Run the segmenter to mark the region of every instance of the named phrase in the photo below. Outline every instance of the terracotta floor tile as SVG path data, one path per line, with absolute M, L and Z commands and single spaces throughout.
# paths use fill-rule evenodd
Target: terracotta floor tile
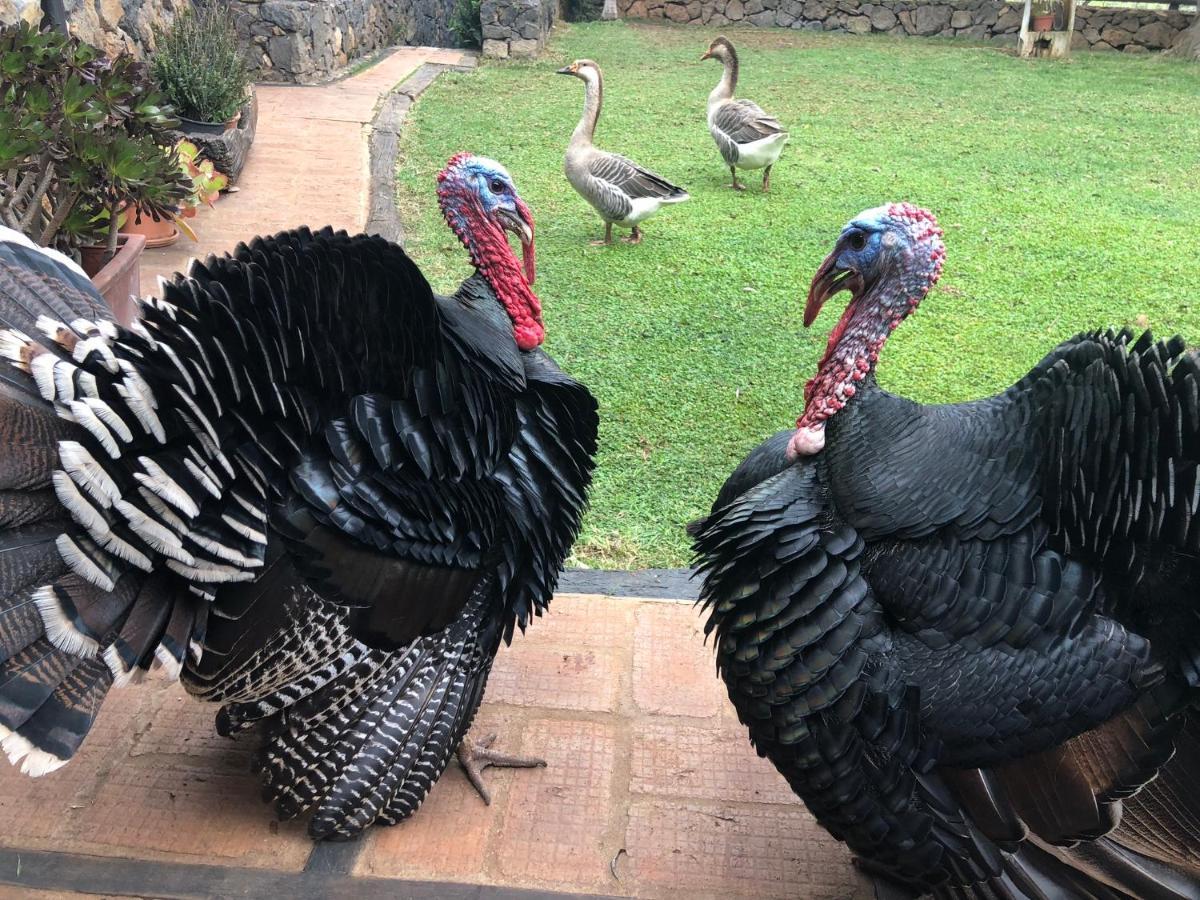
M 640 603 L 637 608 L 634 647 L 633 680 L 634 699 L 639 709 L 650 713 L 699 717 L 715 717 L 729 700 L 716 673 L 711 642 L 706 647 L 699 612 L 691 603 Z M 664 690 L 663 685 L 670 685 L 670 690 Z
M 494 842 L 499 871 L 507 882 L 595 890 L 612 878 L 607 866 L 617 848 L 607 846 L 608 804 L 618 741 L 611 725 L 580 721 L 542 720 L 533 722 L 525 730 L 522 752 L 544 757 L 549 765 L 534 778 L 514 779 L 510 784 L 503 829 Z
M 728 807 L 721 805 L 635 799 L 630 809 L 625 845 L 629 858 L 629 870 L 641 897 L 752 897 L 761 900 L 844 900 L 871 895 L 859 893 L 861 886 L 847 851 L 824 832 L 802 808 L 780 806 Z
M 722 802 L 801 804 L 786 782 L 769 761 L 757 756 L 741 724 L 732 725 L 719 720 L 709 725 L 686 725 L 667 720 L 641 720 L 633 730 L 630 790 L 637 793 L 703 799 Z
M 71 838 L 60 849 L 80 853 L 126 856 L 293 870 L 302 868 L 312 848 L 301 822 L 277 823 L 272 809 L 261 801 L 257 778 L 248 772 L 234 776 L 210 766 L 165 765 L 146 760 L 144 765 L 133 760 L 115 769 L 98 793 L 93 803 L 77 817 Z

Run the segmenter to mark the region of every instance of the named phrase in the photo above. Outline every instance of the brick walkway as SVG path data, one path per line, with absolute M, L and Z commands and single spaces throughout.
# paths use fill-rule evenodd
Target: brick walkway
M 865 898 L 872 896 L 841 847 L 818 828 L 772 767 L 755 755 L 722 692 L 692 604 L 564 594 L 556 597 L 549 614 L 500 654 L 473 735 L 499 733 L 497 748 L 545 756 L 547 769 L 486 771 L 494 802 L 486 808 L 454 763 L 417 814 L 399 827 L 374 829 L 356 844 L 323 846 L 341 855 L 355 883 L 382 879 L 523 887 L 543 890 L 643 897 Z M 276 822 L 249 770 L 254 738 L 222 739 L 212 731 L 213 709 L 156 680 L 111 693 L 98 723 L 77 760 L 50 776 L 32 782 L 7 767 L 0 771 L 0 810 L 6 823 L 0 842 L 4 848 L 296 873 L 313 868 L 302 822 Z M 135 880 L 128 890 L 155 896 L 167 893 Z M 0 881 L 14 881 L 0 859 Z
M 197 243 L 183 236 L 171 247 L 145 251 L 141 265 L 141 293 L 156 293 L 156 277 L 184 270 L 189 260 L 231 250 L 240 241 L 305 224 L 361 231 L 367 221 L 369 172 L 366 137 L 376 109 L 386 93 L 426 63 L 461 65 L 469 59 L 463 52 L 404 46 L 356 76 L 322 86 L 256 85 L 259 113 L 256 137 L 236 191 L 221 196 L 212 210 L 204 206 L 190 222 L 197 234 Z
M 473 735 L 498 732 L 497 748 L 546 757 L 549 767 L 535 770 L 486 770 L 494 802 L 485 808 L 454 762 L 415 817 L 397 828 L 373 829 L 359 842 L 313 846 L 299 822 L 276 822 L 249 770 L 255 739 L 223 740 L 213 732 L 214 707 L 195 702 L 156 675 L 143 685 L 112 691 L 85 747 L 71 765 L 35 781 L 0 763 L 0 900 L 90 895 L 171 897 L 284 896 L 291 898 L 532 898 L 558 892 L 613 896 L 715 898 L 735 897 L 848 900 L 873 896 L 841 847 L 818 828 L 772 767 L 755 756 L 722 691 L 692 604 L 565 593 L 556 597 L 550 614 L 499 656 Z M 305 223 L 361 229 L 368 218 L 368 127 L 383 96 L 425 62 L 461 64 L 461 53 L 404 47 L 360 75 L 323 87 L 260 86 L 258 135 L 237 191 L 193 219 L 202 241 L 145 253 L 142 292 L 154 291 L 154 276 L 184 268 L 187 258 L 230 249 L 240 240 Z

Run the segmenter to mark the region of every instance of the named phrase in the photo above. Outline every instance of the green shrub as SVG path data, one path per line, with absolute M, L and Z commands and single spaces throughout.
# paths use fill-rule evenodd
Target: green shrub
M 600 19 L 601 12 L 603 8 L 603 0 L 563 0 L 563 16 L 567 22 L 576 22 L 595 21 Z
M 448 24 L 450 29 L 464 47 L 479 49 L 482 45 L 481 5 L 480 0 L 458 0 L 452 13 Z
M 106 243 L 111 256 L 117 244 L 117 211 L 126 204 L 135 204 L 156 218 L 173 216 L 192 187 L 181 171 L 171 132 L 179 123 L 144 66 L 125 54 L 109 60 L 99 49 L 56 32 L 39 32 L 22 23 L 0 29 L 0 222 L 26 234 L 37 243 L 71 252 L 83 245 Z
M 203 122 L 226 122 L 238 112 L 247 97 L 249 75 L 228 10 L 220 3 L 211 3 L 197 9 L 181 13 L 166 30 L 155 28 L 157 49 L 152 62 L 152 71 L 164 91 L 184 117 Z

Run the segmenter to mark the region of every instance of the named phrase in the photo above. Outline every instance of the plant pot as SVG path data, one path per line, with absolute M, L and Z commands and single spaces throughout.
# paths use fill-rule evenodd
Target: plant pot
M 199 134 L 209 136 L 221 135 L 236 127 L 241 116 L 240 111 L 224 123 L 200 121 L 179 116 L 180 122 L 185 126 L 183 130 L 190 134 Z
M 139 234 L 146 237 L 146 248 L 157 248 L 164 247 L 174 244 L 179 239 L 179 231 L 173 220 L 166 218 L 157 221 L 148 213 L 142 213 L 140 223 L 136 221 L 138 216 L 134 210 L 126 210 L 126 221 L 120 230 L 122 234 Z
M 140 291 L 140 258 L 146 245 L 146 236 L 139 234 L 123 234 L 118 237 L 117 254 L 105 264 L 104 260 L 105 246 L 90 246 L 81 248 L 81 265 L 98 291 L 107 303 L 119 323 L 126 326 L 130 325 L 136 317 L 136 299 Z
M 1047 15 L 1036 15 L 1031 18 L 1030 31 L 1040 32 L 1051 31 L 1054 27 L 1054 17 L 1052 13 Z
M 235 184 L 246 162 L 256 131 L 258 106 L 255 92 L 251 87 L 248 99 L 235 119 L 236 126 L 226 131 L 224 124 L 202 123 L 192 123 L 183 119 L 176 133 L 181 138 L 185 138 L 198 145 L 204 158 L 212 161 L 217 170 L 227 175 L 231 185 Z

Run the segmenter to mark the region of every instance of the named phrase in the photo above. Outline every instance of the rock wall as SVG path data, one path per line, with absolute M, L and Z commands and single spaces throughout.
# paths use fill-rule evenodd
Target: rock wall
M 952 37 L 1014 42 L 1020 27 L 1023 5 L 997 0 L 969 0 L 918 2 L 911 0 L 721 0 L 618 0 L 621 16 L 717 26 L 732 23 L 821 31 Z M 1192 14 L 1127 8 L 1077 6 L 1074 48 L 1142 52 L 1169 47 L 1177 35 L 1191 23 Z
M 71 34 L 110 53 L 127 52 L 142 60 L 154 47 L 153 26 L 164 27 L 172 21 L 177 10 L 190 7 L 192 0 L 63 0 Z M 23 20 L 35 26 L 39 25 L 42 19 L 40 0 L 0 0 L 0 26 Z
M 229 0 L 241 39 L 247 47 L 247 58 L 259 80 L 304 83 L 319 82 L 356 59 L 384 47 L 399 44 L 454 46 L 458 42 L 446 24 L 457 0 Z
M 481 0 L 481 19 L 483 42 L 483 56 L 493 58 L 533 58 L 539 54 L 558 15 L 558 0 Z

